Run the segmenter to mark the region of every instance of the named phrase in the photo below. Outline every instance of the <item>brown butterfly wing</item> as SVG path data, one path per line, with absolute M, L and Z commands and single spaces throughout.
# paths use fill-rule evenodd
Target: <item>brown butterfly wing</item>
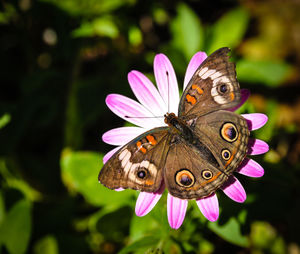
M 238 105 L 240 101 L 240 89 L 239 84 L 236 78 L 235 64 L 229 61 L 228 53 L 230 52 L 230 48 L 221 48 L 210 55 L 199 67 L 196 71 L 185 89 L 180 101 L 179 108 L 179 116 L 185 116 L 194 114 L 201 115 L 221 109 L 228 109 Z
M 173 196 L 183 199 L 199 199 L 208 196 L 221 186 L 228 178 L 226 174 L 218 170 L 218 165 L 208 162 L 211 161 L 215 161 L 211 153 L 205 155 L 182 139 L 175 144 L 171 145 L 166 161 L 164 173 L 164 180 L 169 193 Z M 208 160 L 207 156 L 211 157 Z
M 155 192 L 160 188 L 163 178 L 163 173 L 162 171 L 168 149 L 169 134 L 167 126 L 153 129 L 139 136 L 124 146 L 108 160 L 100 171 L 98 179 L 103 185 L 111 189 L 125 188 L 129 188 L 147 192 Z
M 198 117 L 194 124 L 190 126 L 193 130 L 196 136 L 200 138 L 205 145 L 213 154 L 218 161 L 222 170 L 228 174 L 233 172 L 240 164 L 246 155 L 248 148 L 247 146 L 250 133 L 248 127 L 246 120 L 241 116 L 232 112 L 222 110 Z
M 199 199 L 207 196 L 214 192 L 221 187 L 242 161 L 246 155 L 249 133 L 247 124 L 244 118 L 234 113 L 222 110 L 202 116 L 199 116 L 194 119 L 189 120 L 187 124 L 194 135 L 192 143 L 187 141 L 179 135 L 174 135 L 171 140 L 164 171 L 164 180 L 171 195 L 175 196 L 182 199 Z

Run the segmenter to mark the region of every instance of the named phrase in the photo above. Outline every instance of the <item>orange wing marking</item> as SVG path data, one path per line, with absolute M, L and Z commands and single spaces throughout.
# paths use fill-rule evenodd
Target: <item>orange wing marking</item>
M 236 153 L 236 151 L 234 151 L 231 156 L 229 160 L 226 162 L 225 167 L 226 168 L 232 161 Z
M 152 180 L 146 180 L 145 184 L 149 186 L 153 185 L 154 183 L 154 181 Z
M 232 92 L 231 91 L 230 96 L 231 101 L 233 101 L 235 97 L 234 93 Z
M 147 150 L 147 149 L 143 147 L 141 141 L 138 141 L 136 144 L 139 151 L 140 151 L 145 154 L 146 154 Z
M 200 187 L 202 187 L 218 178 L 222 173 L 223 172 L 218 172 L 217 174 L 210 179 L 200 184 Z M 198 186 L 194 186 L 192 187 L 186 189 L 188 190 L 197 190 L 199 189 L 199 185 Z
M 237 152 L 237 149 L 235 149 L 232 153 L 232 154 L 229 160 L 226 162 L 225 167 L 226 169 L 230 163 L 231 163 Z M 238 139 L 240 142 L 241 136 L 241 135 L 239 135 Z
M 203 88 L 202 90 L 198 85 L 194 84 L 192 85 L 192 89 L 197 91 L 200 95 L 203 94 L 204 90 L 203 92 Z
M 153 135 L 147 135 L 146 138 L 150 144 L 154 146 L 155 144 L 156 146 L 157 142 L 154 137 Z
M 195 104 L 197 100 L 196 99 L 195 97 L 190 95 L 191 94 L 187 94 L 186 97 L 187 101 L 191 103 L 193 106 Z

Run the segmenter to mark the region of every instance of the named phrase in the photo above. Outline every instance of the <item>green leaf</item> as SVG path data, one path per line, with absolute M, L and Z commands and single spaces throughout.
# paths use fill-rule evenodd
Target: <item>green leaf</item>
M 109 239 L 116 242 L 120 242 L 126 237 L 130 222 L 132 216 L 136 216 L 133 213 L 133 209 L 127 206 L 123 206 L 113 212 L 107 213 L 100 218 L 99 219 L 96 223 L 96 231 L 104 235 L 105 235 L 106 239 Z
M 241 81 L 255 83 L 262 83 L 269 86 L 277 86 L 284 82 L 291 72 L 292 69 L 291 66 L 283 62 L 268 61 L 264 61 L 245 59 L 241 59 L 243 60 L 238 61 L 236 67 L 238 77 L 240 82 Z
M 20 200 L 13 206 L 7 214 L 3 223 L 0 228 L 0 239 L 2 239 L 2 242 L 6 247 L 10 254 L 21 254 L 26 252 L 30 237 L 31 233 L 31 203 L 27 200 Z
M 7 183 L 7 185 L 11 187 L 19 190 L 23 193 L 25 197 L 31 201 L 37 201 L 42 199 L 42 194 L 33 188 L 25 181 L 21 179 L 15 178 L 13 177 L 15 176 L 12 176 L 6 179 Z
M 246 247 L 250 244 L 247 237 L 242 235 L 241 232 L 240 228 L 240 224 L 237 219 L 232 217 L 227 223 L 223 225 L 219 225 L 215 222 L 209 222 L 208 227 L 214 232 L 222 238 L 227 241 L 239 246 Z
M 103 165 L 102 161 L 103 157 L 99 154 L 94 152 L 74 152 L 67 149 L 63 151 L 61 159 L 61 165 L 62 177 L 65 184 L 70 190 L 76 191 L 80 193 L 84 196 L 87 201 L 94 205 L 100 206 L 105 205 L 116 207 L 131 203 L 131 197 L 135 195 L 135 191 L 131 190 L 127 190 L 119 192 L 112 190 L 108 189 L 98 182 L 98 176 L 99 172 Z
M 158 237 L 153 235 L 154 236 L 148 236 L 136 241 L 124 248 L 119 252 L 119 254 L 123 254 L 130 253 L 137 251 L 143 251 L 143 253 L 150 249 L 158 249 L 155 247 L 157 247 L 160 240 Z
M 22 179 L 19 178 L 10 172 L 7 167 L 5 159 L 0 159 L 0 174 L 5 180 L 8 187 L 16 189 L 22 192 L 27 199 L 31 201 L 36 201 L 41 199 L 42 198 L 42 194 L 37 191 L 30 186 L 27 182 Z
M 8 114 L 4 114 L 4 115 L 0 117 L 0 129 L 4 127 L 10 122 L 11 118 L 12 117 Z
M 254 246 L 260 249 L 266 249 L 273 245 L 276 238 L 277 237 L 277 233 L 275 229 L 267 222 L 262 221 L 259 221 L 252 223 L 250 236 L 252 242 Z
M 137 27 L 131 27 L 129 30 L 128 38 L 131 45 L 136 46 L 137 46 L 142 43 L 143 37 L 142 39 L 142 34 L 141 30 Z
M 177 8 L 177 17 L 172 21 L 171 26 L 171 30 L 173 38 L 173 45 L 179 50 L 183 53 L 187 61 L 198 51 L 202 49 L 203 41 L 203 30 L 200 19 L 198 17 L 186 4 L 180 3 Z
M 268 100 L 267 102 L 266 113 L 267 117 L 268 115 L 268 120 L 265 126 L 264 126 L 258 130 L 255 131 L 255 137 L 261 139 L 265 141 L 269 141 L 271 140 L 273 135 L 274 135 L 274 130 L 275 132 L 277 122 L 280 115 L 278 104 L 275 100 Z
M 155 22 L 161 25 L 165 24 L 167 23 L 169 18 L 168 13 L 165 9 L 161 8 L 154 8 L 153 13 L 153 17 Z
M 115 9 L 119 8 L 124 5 L 130 5 L 134 4 L 137 0 L 83 0 L 85 1 L 79 0 L 62 0 L 64 1 L 58 0 L 38 0 L 42 2 L 47 2 L 52 4 L 62 9 L 67 12 L 71 15 L 78 16 L 92 16 L 114 11 Z
M 246 10 L 241 8 L 237 8 L 230 11 L 220 18 L 215 24 L 212 29 L 212 37 L 207 52 L 209 54 L 218 49 L 222 47 L 229 47 L 233 48 L 239 45 L 246 31 L 248 25 L 249 19 L 249 15 Z
M 4 221 L 5 215 L 5 206 L 3 194 L 1 190 L 0 191 L 0 228 L 3 221 Z M 1 240 L 0 243 L 1 245 Z
M 4 11 L 0 11 L 0 24 L 7 24 L 14 19 L 18 18 L 17 17 L 17 12 L 13 4 L 3 3 L 3 5 L 1 9 L 5 10 Z
M 199 244 L 199 253 L 204 253 L 208 254 L 210 253 L 214 253 L 215 246 L 214 244 L 210 242 L 205 239 L 201 239 L 201 242 Z
M 48 235 L 39 240 L 34 246 L 34 254 L 58 254 L 59 252 L 58 245 L 57 241 L 54 236 Z
M 141 217 L 135 216 L 132 217 L 132 219 L 130 227 L 130 239 L 133 241 L 140 239 L 145 236 L 150 235 L 156 232 L 157 235 L 161 235 L 160 225 L 159 223 L 152 215 L 152 210 L 151 213 L 146 216 Z
M 72 35 L 75 37 L 90 37 L 97 36 L 108 37 L 113 39 L 117 37 L 119 35 L 119 31 L 117 26 L 115 24 L 110 18 L 106 17 L 102 17 L 100 18 L 94 19 L 93 21 L 89 22 L 83 22 L 80 27 L 74 30 L 73 29 Z

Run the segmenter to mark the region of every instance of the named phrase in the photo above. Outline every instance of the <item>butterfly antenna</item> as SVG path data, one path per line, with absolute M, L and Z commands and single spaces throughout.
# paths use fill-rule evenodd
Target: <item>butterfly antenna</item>
M 168 71 L 166 71 L 168 86 L 168 113 L 170 113 L 170 107 L 169 109 L 170 104 L 169 101 L 170 103 L 170 98 L 169 89 L 170 91 L 169 86 L 169 75 Z
M 138 118 L 139 119 L 140 118 L 142 119 L 147 118 L 145 119 L 150 118 L 164 118 L 164 116 L 139 116 L 141 117 L 135 116 L 130 116 L 126 115 L 123 117 L 130 119 L 134 118 Z

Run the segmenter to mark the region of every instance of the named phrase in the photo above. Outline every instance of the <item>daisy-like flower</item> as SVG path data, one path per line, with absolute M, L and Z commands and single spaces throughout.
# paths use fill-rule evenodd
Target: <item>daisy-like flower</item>
M 103 159 L 104 163 L 118 150 L 124 145 L 139 135 L 153 128 L 166 125 L 163 118 L 146 118 L 150 116 L 163 116 L 167 111 L 174 112 L 177 116 L 179 101 L 179 91 L 176 76 L 172 65 L 167 57 L 163 54 L 157 54 L 154 60 L 154 72 L 157 88 L 153 84 L 147 77 L 138 71 L 134 70 L 128 74 L 128 80 L 131 88 L 139 103 L 127 97 L 117 94 L 111 94 L 107 96 L 106 103 L 110 110 L 123 119 L 132 123 L 139 127 L 122 127 L 110 130 L 105 133 L 102 138 L 105 143 L 118 146 L 105 155 Z M 170 226 L 176 230 L 180 227 L 184 219 L 187 207 L 188 201 L 174 197 L 168 193 L 167 204 L 167 213 Z M 155 193 L 140 192 L 136 204 L 135 211 L 137 216 L 143 216 L 150 212 L 159 200 L 164 190 L 164 185 Z M 218 199 L 215 193 L 207 197 L 196 200 L 198 206 L 203 215 L 210 221 L 217 221 L 219 214 L 219 208 Z M 226 195 L 234 201 L 241 203 L 245 201 L 246 197 L 246 193 L 243 187 L 236 177 L 232 175 L 221 188 Z M 250 158 L 245 158 L 239 167 L 235 172 L 251 177 L 260 177 L 264 175 L 264 170 L 260 165 Z M 198 52 L 192 58 L 187 68 L 184 80 L 183 90 L 184 90 L 195 71 L 206 58 L 208 56 L 203 52 Z M 262 127 L 267 121 L 267 116 L 259 113 L 241 115 L 247 120 L 249 130 L 252 131 Z M 262 154 L 268 151 L 268 144 L 261 140 L 249 138 L 248 147 L 248 155 L 255 155 Z M 236 107 L 229 110 L 234 111 L 240 107 L 250 96 L 250 92 L 245 89 L 241 89 L 241 103 Z M 125 116 L 131 116 L 129 119 Z

